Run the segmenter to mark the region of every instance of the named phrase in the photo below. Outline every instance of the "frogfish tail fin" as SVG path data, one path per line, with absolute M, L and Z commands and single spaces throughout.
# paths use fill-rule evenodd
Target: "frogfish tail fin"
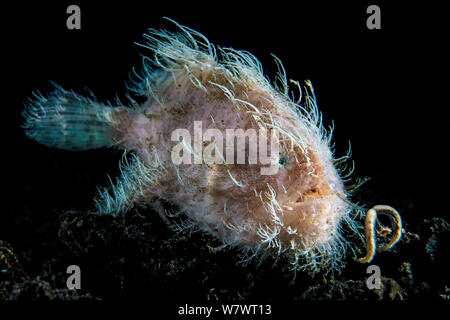
M 22 114 L 25 118 L 25 122 L 23 126 L 26 136 L 44 145 L 61 149 L 74 151 L 94 149 L 104 147 L 108 147 L 113 145 L 112 132 L 112 115 L 114 108 L 110 106 L 104 105 L 93 100 L 70 91 L 65 90 L 60 87 L 55 85 L 55 89 L 46 97 L 39 94 L 34 94 L 35 98 L 27 103 L 25 109 Z

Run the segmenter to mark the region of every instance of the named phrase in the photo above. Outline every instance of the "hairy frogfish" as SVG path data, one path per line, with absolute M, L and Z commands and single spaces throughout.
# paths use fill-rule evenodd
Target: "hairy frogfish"
M 129 155 L 120 163 L 121 175 L 111 188 L 102 190 L 95 200 L 95 213 L 118 215 L 137 207 L 152 205 L 169 225 L 176 215 L 184 217 L 194 226 L 220 240 L 224 245 L 241 249 L 247 256 L 284 255 L 291 261 L 294 270 L 304 269 L 313 273 L 325 269 L 336 269 L 341 265 L 348 243 L 342 235 L 342 227 L 357 231 L 359 227 L 353 218 L 357 210 L 350 200 L 351 189 L 344 185 L 346 178 L 341 166 L 349 157 L 334 158 L 331 143 L 332 130 L 323 126 L 312 85 L 308 80 L 302 85 L 287 78 L 281 61 L 275 57 L 279 72 L 274 84 L 267 79 L 257 58 L 248 52 L 214 46 L 202 34 L 174 22 L 178 30 L 173 32 L 150 29 L 142 46 L 153 52 L 151 58 L 144 56 L 142 72 L 135 72 L 127 89 L 129 99 L 126 104 L 104 104 L 91 97 L 83 96 L 55 85 L 54 91 L 45 96 L 38 94 L 26 104 L 24 129 L 27 136 L 44 145 L 66 150 L 79 151 L 104 147 L 123 149 Z M 298 99 L 294 99 L 290 86 L 298 88 Z M 177 208 L 175 213 L 167 208 Z

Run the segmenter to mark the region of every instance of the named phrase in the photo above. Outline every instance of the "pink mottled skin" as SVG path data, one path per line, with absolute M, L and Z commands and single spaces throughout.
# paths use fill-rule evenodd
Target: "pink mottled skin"
M 278 215 L 284 226 L 278 235 L 284 247 L 305 242 L 325 243 L 330 240 L 343 214 L 345 209 L 343 186 L 331 162 L 318 155 L 322 150 L 308 149 L 310 162 L 306 162 L 305 155 L 298 150 L 290 151 L 289 165 L 279 170 L 277 174 L 265 176 L 260 174 L 261 164 L 205 165 L 190 165 L 182 164 L 178 166 L 180 176 L 184 186 L 179 182 L 175 167 L 170 158 L 171 134 L 176 128 L 187 128 L 194 137 L 193 124 L 200 119 L 203 123 L 203 130 L 210 128 L 224 129 L 229 128 L 257 128 L 257 123 L 243 110 L 239 113 L 232 103 L 218 87 L 209 83 L 208 80 L 214 78 L 215 84 L 224 78 L 219 74 L 199 71 L 196 75 L 208 91 L 204 91 L 192 83 L 184 72 L 177 73 L 173 81 L 161 81 L 158 89 L 164 93 L 158 95 L 162 100 L 149 96 L 147 101 L 136 109 L 117 109 L 116 140 L 120 146 L 135 151 L 148 166 L 157 166 L 153 158 L 155 150 L 167 170 L 160 176 L 157 183 L 145 187 L 144 198 L 135 199 L 141 203 L 151 203 L 162 199 L 183 209 L 203 229 L 222 239 L 226 243 L 253 246 L 261 245 L 261 239 L 255 232 L 259 226 L 274 226 L 272 217 L 268 212 L 257 194 L 262 196 L 269 191 L 267 184 L 271 185 L 284 211 Z M 276 106 L 278 97 L 271 96 L 258 88 L 246 88 L 236 82 L 235 87 L 235 95 L 240 98 L 247 98 L 253 105 L 267 108 L 273 113 L 284 117 L 289 116 L 285 110 Z M 242 186 L 237 186 L 226 171 L 227 167 L 233 176 Z M 228 228 L 229 224 L 243 227 L 239 229 Z M 294 161 L 295 156 L 300 160 L 300 166 Z M 160 214 L 165 215 L 161 207 Z M 224 79 L 221 84 L 226 85 Z

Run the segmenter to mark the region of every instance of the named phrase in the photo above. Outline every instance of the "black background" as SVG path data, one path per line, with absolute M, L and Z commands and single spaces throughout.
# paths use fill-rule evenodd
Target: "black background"
M 98 187 L 108 184 L 107 174 L 115 177 L 121 153 L 99 150 L 76 153 L 46 148 L 26 138 L 21 130 L 23 103 L 34 89 L 44 93 L 51 88 L 49 80 L 81 94 L 86 86 L 102 101 L 124 96 L 124 86 L 132 67 L 141 67 L 141 55 L 149 53 L 134 42 L 144 42 L 142 35 L 148 27 L 176 30 L 173 25 L 161 17 L 166 16 L 203 34 L 215 45 L 250 51 L 260 60 L 269 78 L 274 79 L 276 70 L 271 53 L 283 60 L 288 78 L 302 81 L 308 79 L 312 81 L 325 126 L 335 122 L 334 139 L 337 157 L 344 155 L 350 139 L 356 166 L 355 177 L 372 177 L 356 197 L 367 204 L 385 203 L 401 209 L 405 223 L 417 221 L 418 216 L 446 216 L 449 209 L 440 209 L 447 202 L 449 171 L 447 154 L 449 125 L 447 113 L 448 102 L 435 97 L 444 92 L 438 85 L 448 83 L 444 70 L 444 46 L 449 37 L 442 28 L 438 14 L 444 8 L 420 6 L 408 3 L 394 5 L 375 1 L 332 4 L 325 2 L 299 1 L 221 2 L 130 2 L 55 1 L 11 4 L 2 7 L 2 92 L 2 159 L 7 162 L 3 167 L 5 211 L 0 218 L 0 237 L 14 244 L 25 238 L 32 240 L 34 230 L 40 226 L 38 216 L 33 217 L 32 222 L 21 225 L 16 223 L 22 206 L 53 209 L 90 208 Z M 381 7 L 381 30 L 367 30 L 366 25 L 366 7 L 374 3 Z M 66 25 L 66 9 L 72 3 L 81 7 L 81 30 L 67 30 Z

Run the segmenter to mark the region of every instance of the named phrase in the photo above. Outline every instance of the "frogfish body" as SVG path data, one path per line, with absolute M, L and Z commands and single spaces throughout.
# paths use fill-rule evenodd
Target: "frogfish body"
M 129 105 L 107 105 L 56 86 L 54 91 L 45 97 L 39 95 L 26 106 L 24 130 L 29 137 L 46 146 L 75 151 L 106 147 L 121 148 L 131 155 L 121 163 L 121 174 L 111 191 L 102 191 L 95 201 L 97 214 L 121 214 L 136 206 L 152 204 L 169 224 L 174 215 L 165 209 L 168 204 L 177 208 L 192 224 L 223 242 L 251 254 L 262 252 L 287 255 L 291 260 L 294 269 L 305 269 L 314 272 L 324 268 L 334 268 L 338 266 L 345 252 L 346 242 L 340 234 L 340 229 L 346 224 L 352 226 L 352 206 L 338 168 L 339 160 L 334 159 L 330 146 L 331 133 L 324 129 L 311 83 L 307 81 L 298 103 L 289 98 L 288 82 L 281 64 L 276 58 L 280 70 L 278 84 L 272 84 L 267 80 L 257 59 L 249 53 L 232 49 L 215 48 L 203 35 L 178 24 L 179 32 L 151 30 L 145 36 L 148 41 L 144 46 L 153 52 L 153 59 L 145 58 L 142 74 L 127 87 L 132 94 L 144 97 L 145 102 L 139 104 L 130 98 Z

